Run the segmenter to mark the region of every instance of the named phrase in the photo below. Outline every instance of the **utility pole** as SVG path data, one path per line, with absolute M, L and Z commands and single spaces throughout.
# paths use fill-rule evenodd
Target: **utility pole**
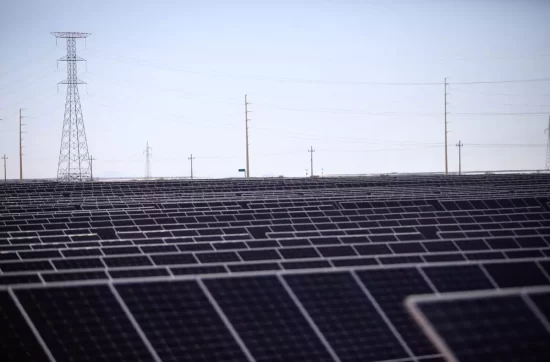
M 153 149 L 148 145 L 148 143 L 147 141 L 145 152 L 144 150 L 144 154 L 146 155 L 146 163 L 145 174 L 145 178 L 150 178 L 151 176 L 150 157 L 153 155 L 149 152 Z
M 246 169 L 245 174 L 247 178 L 250 177 L 249 155 L 249 133 L 248 135 L 249 127 L 249 122 L 250 120 L 248 116 L 249 111 L 248 110 L 247 94 L 245 94 L 245 127 L 246 147 Z
M 310 146 L 310 150 L 307 151 L 310 152 L 310 163 L 311 177 L 315 176 L 314 175 L 313 168 L 313 152 L 315 152 L 315 151 L 312 146 Z
M 545 168 L 546 170 L 550 170 L 550 115 L 549 117 L 549 122 L 548 127 L 549 128 L 545 129 L 545 132 L 548 136 L 547 140 L 546 159 L 546 163 Z
M 189 158 L 188 159 L 190 160 L 191 168 L 191 173 L 190 176 L 192 181 L 193 179 L 193 160 L 195 159 L 192 154 L 191 154 Z
M 305 169 L 305 173 L 307 179 L 308 176 L 308 169 Z
M 96 160 L 91 154 L 89 159 L 90 163 L 90 175 L 91 173 L 90 178 L 92 182 L 93 180 L 93 161 Z
M 7 182 L 7 177 L 6 164 L 6 160 L 8 159 L 4 153 L 4 156 L 2 158 L 4 162 L 4 178 L 6 184 Z
M 447 82 L 447 78 L 444 78 L 444 120 L 445 142 L 445 175 L 448 175 L 448 144 L 447 117 L 447 113 L 448 115 L 447 108 L 447 94 L 448 96 L 447 89 L 448 84 Z
M 19 147 L 20 153 L 19 151 L 20 165 L 20 180 L 24 179 L 23 178 L 23 149 L 22 140 L 23 142 L 22 135 L 22 126 L 27 125 L 22 123 L 22 119 L 27 117 L 22 117 L 22 109 L 23 111 L 22 107 L 19 111 Z
M 461 175 L 461 149 L 464 145 L 462 144 L 460 140 L 459 140 L 458 144 L 456 146 L 458 147 L 459 153 L 459 175 Z

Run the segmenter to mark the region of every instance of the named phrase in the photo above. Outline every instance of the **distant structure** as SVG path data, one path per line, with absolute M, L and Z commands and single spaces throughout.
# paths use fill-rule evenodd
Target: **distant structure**
M 4 153 L 4 156 L 2 157 L 4 164 L 4 180 L 6 184 L 7 181 L 7 175 L 6 166 L 6 162 L 8 158 Z
M 57 179 L 61 181 L 85 181 L 91 179 L 90 160 L 78 88 L 78 84 L 86 84 L 77 78 L 77 62 L 86 60 L 76 55 L 76 39 L 85 38 L 91 35 L 90 33 L 68 32 L 54 32 L 51 34 L 58 38 L 67 39 L 67 55 L 57 60 L 67 62 L 67 79 L 58 83 L 67 85 L 66 102 L 65 107 L 63 127 L 59 157 L 57 175 Z
M 311 177 L 314 177 L 313 166 L 313 154 L 315 151 L 311 145 L 310 150 L 307 151 L 310 153 L 310 163 Z
M 546 170 L 550 170 L 550 115 L 549 117 L 549 122 L 548 127 L 549 128 L 545 129 L 545 133 L 548 135 L 547 139 L 546 158 L 546 163 L 545 168 Z
M 148 142 L 147 142 L 145 152 L 144 150 L 144 154 L 146 155 L 145 177 L 145 178 L 149 178 L 152 176 L 151 173 L 151 166 L 150 159 L 152 155 L 150 151 L 153 149 L 148 145 Z
M 191 170 L 190 177 L 192 181 L 193 179 L 193 160 L 195 159 L 192 154 L 191 154 L 189 158 L 188 159 L 190 160 L 191 164 Z
M 459 163 L 459 169 L 458 174 L 461 175 L 461 149 L 464 145 L 462 144 L 460 140 L 459 140 L 458 144 L 455 145 L 458 147 Z
M 245 94 L 245 99 L 244 103 L 245 107 L 245 135 L 246 149 L 245 147 L 246 155 L 246 160 L 245 177 L 249 178 L 250 176 L 249 155 L 249 123 L 251 120 L 248 115 L 250 112 L 248 109 L 248 105 L 250 104 L 247 100 L 247 94 Z

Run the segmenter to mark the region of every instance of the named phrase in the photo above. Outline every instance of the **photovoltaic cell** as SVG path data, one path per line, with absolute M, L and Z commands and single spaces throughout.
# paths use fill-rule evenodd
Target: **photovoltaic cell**
M 375 308 L 349 273 L 321 273 L 319 274 L 287 275 L 285 279 L 310 316 L 343 362 L 348 361 L 380 361 L 409 357 L 405 351 Z
M 513 263 L 495 263 L 485 264 L 484 267 L 499 287 L 503 288 L 522 287 L 527 286 L 548 285 L 550 282 L 536 264 L 531 262 L 517 262 Z
M 546 292 L 544 293 L 534 293 L 529 295 L 529 297 L 534 303 L 539 310 L 549 323 L 550 323 L 550 292 Z
M 332 358 L 284 288 L 275 276 L 260 276 L 262 277 L 225 278 L 206 280 L 205 284 L 254 357 L 258 361 L 332 361 Z
M 471 290 L 493 289 L 494 288 L 491 282 L 480 267 L 476 265 L 457 265 L 453 266 L 435 266 L 425 267 L 422 269 L 438 292 L 444 293 L 447 292 L 455 292 Z
M 423 334 L 413 319 L 410 317 L 403 304 L 406 297 L 416 294 L 432 294 L 432 290 L 419 272 L 413 268 L 401 268 L 397 269 L 387 269 L 356 271 L 360 279 L 400 334 L 415 355 L 429 355 L 438 354 L 433 346 Z
M 60 288 L 41 288 L 26 290 L 17 290 L 15 293 L 55 358 L 60 361 L 153 361 L 152 357 L 110 290 L 108 286 L 80 286 Z
M 47 356 L 38 342 L 12 299 L 7 291 L 0 291 L 0 360 L 8 362 L 30 361 L 43 362 L 48 362 L 49 360 Z
M 160 357 L 164 361 L 247 361 L 243 352 L 197 283 L 193 281 L 174 281 L 172 282 L 137 283 L 116 285 L 116 288 L 136 320 Z
M 478 297 L 463 299 L 438 300 L 417 302 L 416 306 L 423 318 L 427 320 L 459 361 L 469 361 L 473 362 L 482 361 L 548 361 L 550 354 L 550 334 L 540 322 L 520 296 L 512 295 Z

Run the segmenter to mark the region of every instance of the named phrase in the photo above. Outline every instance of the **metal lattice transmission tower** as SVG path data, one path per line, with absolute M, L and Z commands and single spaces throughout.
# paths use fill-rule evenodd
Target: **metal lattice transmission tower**
M 62 38 L 67 39 L 67 55 L 57 60 L 67 62 L 67 79 L 58 84 L 67 84 L 66 100 L 57 175 L 57 179 L 61 181 L 85 181 L 91 179 L 90 160 L 78 88 L 78 84 L 86 84 L 77 77 L 77 62 L 86 60 L 76 55 L 76 39 L 82 38 L 86 38 L 91 35 L 90 33 L 68 32 L 54 32 L 51 34 L 58 38 Z
M 550 116 L 549 119 L 548 127 L 549 128 L 545 129 L 545 133 L 549 136 L 547 138 L 546 157 L 546 163 L 545 168 L 546 170 L 550 170 Z

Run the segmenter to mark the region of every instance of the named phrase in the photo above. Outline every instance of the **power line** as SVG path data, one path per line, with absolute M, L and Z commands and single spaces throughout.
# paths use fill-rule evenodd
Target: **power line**
M 518 147 L 528 147 L 526 148 L 533 147 L 544 147 L 547 145 L 545 144 L 498 144 L 491 143 L 487 144 L 468 144 L 469 146 L 476 147 L 511 147 L 509 148 Z
M 2 79 L 5 75 L 23 70 L 28 64 L 33 63 L 38 59 L 43 57 L 47 55 L 55 50 L 55 48 L 49 48 L 44 51 L 44 52 L 40 53 L 33 57 L 26 58 L 26 61 L 21 63 L 19 61 L 16 66 L 10 70 L 5 71 L 1 73 L 0 74 L 0 79 Z
M 429 117 L 438 117 L 441 113 L 431 112 L 398 112 L 392 111 L 372 112 L 363 110 L 328 108 L 310 108 L 292 107 L 270 103 L 256 103 L 263 108 L 294 112 L 317 113 L 322 113 L 344 115 L 386 116 L 406 116 Z M 447 113 L 456 116 L 499 116 L 544 115 L 547 113 L 541 112 L 456 112 Z M 227 98 L 215 97 L 225 103 L 229 103 L 237 105 L 237 101 L 233 98 Z M 186 94 L 185 98 L 204 101 L 207 99 Z M 98 80 L 104 82 L 121 85 L 130 89 L 135 87 L 110 81 Z M 177 89 L 165 90 L 168 92 L 179 92 Z M 182 115 L 167 113 L 180 118 Z M 450 83 L 446 82 L 447 87 L 456 83 Z M 545 105 L 531 105 L 534 107 L 541 107 Z
M 539 116 L 548 114 L 548 112 L 515 112 L 505 113 L 489 112 L 469 113 L 465 113 L 461 112 L 457 113 L 451 112 L 453 113 L 448 113 L 457 116 L 511 116 L 528 115 Z
M 283 105 L 279 105 L 271 103 L 257 103 L 263 108 L 294 112 L 316 113 L 320 113 L 356 116 L 362 116 L 360 115 L 381 117 L 392 116 L 400 116 L 433 117 L 439 117 L 441 113 L 431 112 L 398 112 L 392 111 L 372 112 L 361 110 L 329 108 L 310 108 L 290 107 Z M 545 112 L 455 112 L 448 112 L 448 114 L 455 116 L 520 116 L 525 115 L 532 116 L 545 115 Z M 175 117 L 181 117 L 185 115 L 169 112 L 165 113 Z M 200 97 L 185 96 L 190 99 L 203 100 Z M 233 99 L 228 98 L 224 103 L 234 103 Z M 105 107 L 112 108 L 113 106 L 103 104 Z M 226 124 L 223 125 L 234 126 L 234 124 Z M 446 83 L 448 87 L 452 83 Z M 128 86 L 128 88 L 133 89 L 132 87 Z M 194 122 L 186 122 L 191 124 Z
M 550 78 L 534 78 L 534 79 L 512 80 L 507 80 L 485 81 L 480 81 L 458 82 L 454 82 L 451 84 L 466 85 L 490 84 L 495 84 L 516 83 L 524 83 L 545 82 L 549 82 Z
M 368 81 L 350 81 L 328 80 L 293 78 L 253 75 L 235 74 L 213 71 L 209 72 L 205 72 L 182 69 L 171 67 L 160 64 L 152 64 L 146 61 L 135 58 L 125 58 L 111 56 L 106 58 L 119 62 L 155 68 L 163 70 L 186 73 L 200 75 L 216 76 L 232 78 L 241 78 L 259 80 L 264 80 L 293 83 L 312 84 L 337 85 L 360 85 L 383 86 L 432 86 L 441 85 L 441 82 L 430 81 L 414 82 L 390 82 Z M 484 81 L 472 81 L 454 82 L 451 84 L 467 85 L 490 84 L 519 83 L 550 82 L 550 78 L 534 78 L 532 79 L 524 79 Z

